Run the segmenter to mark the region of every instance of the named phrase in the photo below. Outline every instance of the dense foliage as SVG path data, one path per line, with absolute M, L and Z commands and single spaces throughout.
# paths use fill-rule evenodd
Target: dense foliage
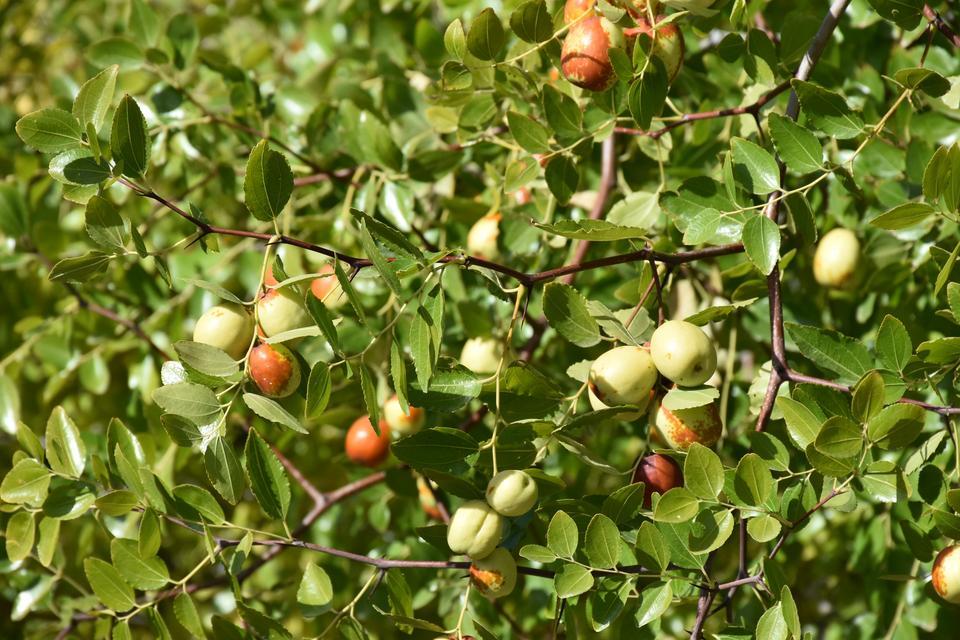
M 960 537 L 960 266 L 960 45 L 950 4 L 906 0 L 626 2 L 359 0 L 193 2 L 170 0 L 0 1 L 0 449 L 0 584 L 3 638 L 563 637 L 956 638 L 960 592 L 960 554 L 933 559 Z

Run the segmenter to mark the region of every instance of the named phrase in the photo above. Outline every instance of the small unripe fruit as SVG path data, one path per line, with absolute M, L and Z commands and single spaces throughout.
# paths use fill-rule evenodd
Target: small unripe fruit
M 347 300 L 346 294 L 343 291 L 335 274 L 335 269 L 331 264 L 327 263 L 318 269 L 317 273 L 324 276 L 311 281 L 311 291 L 314 297 L 321 301 L 329 309 L 336 309 L 342 306 Z
M 404 412 L 397 395 L 393 395 L 383 406 L 382 414 L 386 423 L 388 424 L 391 430 L 401 436 L 409 435 L 418 431 L 423 427 L 425 420 L 424 410 L 408 405 L 409 413 Z
M 448 526 L 447 543 L 451 550 L 457 554 L 466 554 L 475 560 L 489 556 L 501 541 L 504 521 L 502 517 L 485 502 L 480 500 L 472 500 L 466 502 L 455 511 Z
M 938 595 L 946 601 L 951 603 L 960 604 L 960 545 L 952 545 L 940 550 L 934 561 L 931 574 L 932 584 Z
M 311 320 L 296 289 L 292 287 L 286 287 L 281 289 L 273 289 L 264 294 L 257 303 L 258 307 L 257 315 L 263 334 L 268 338 L 295 329 L 310 326 Z
M 503 346 L 501 342 L 492 338 L 473 338 L 466 341 L 461 352 L 460 363 L 469 370 L 479 374 L 492 374 L 497 370 L 503 353 Z
M 686 409 L 669 410 L 661 405 L 657 411 L 655 422 L 657 428 L 669 446 L 677 450 L 687 450 L 695 442 L 708 447 L 714 446 L 722 434 L 722 424 L 716 402 L 705 405 Z
M 439 521 L 443 520 L 443 515 L 440 509 L 437 499 L 429 485 L 429 481 L 421 476 L 417 476 L 417 480 L 418 496 L 421 507 L 428 518 Z
M 633 483 L 640 482 L 645 483 L 643 506 L 647 508 L 651 507 L 651 497 L 653 493 L 663 494 L 673 488 L 683 487 L 683 475 L 679 464 L 671 457 L 660 454 L 653 454 L 645 457 L 640 460 L 633 474 Z
M 368 416 L 362 416 L 352 424 L 346 435 L 345 448 L 348 458 L 355 463 L 369 467 L 376 467 L 388 458 L 390 442 L 390 428 L 382 420 L 379 425 L 380 435 L 375 432 Z
M 616 80 L 608 49 L 616 47 L 623 48 L 626 43 L 621 29 L 601 16 L 593 15 L 579 21 L 570 28 L 564 40 L 561 52 L 561 64 L 563 73 L 567 80 L 577 86 L 593 91 L 603 91 L 610 87 Z
M 517 565 L 510 552 L 502 548 L 498 548 L 482 559 L 475 559 L 469 570 L 472 581 L 484 595 L 494 598 L 500 598 L 508 595 L 515 589 L 517 574 Z
M 835 228 L 823 236 L 818 244 L 814 257 L 813 272 L 818 283 L 824 286 L 835 288 L 846 288 L 854 283 L 860 256 L 860 244 L 855 234 L 848 229 L 840 228 Z
M 253 317 L 240 305 L 233 303 L 224 303 L 210 308 L 199 318 L 195 326 L 193 337 L 194 342 L 206 344 L 221 349 L 235 359 L 239 359 L 243 356 L 250 345 L 253 337 L 254 323 Z
M 641 412 L 646 407 L 659 374 L 648 349 L 635 346 L 622 346 L 609 350 L 598 357 L 591 366 L 588 378 L 588 394 L 592 408 L 597 410 L 613 406 L 630 404 L 637 405 Z M 625 415 L 623 419 L 632 419 L 641 415 L 631 413 L 629 417 Z
M 587 14 L 592 13 L 596 0 L 567 0 L 564 6 L 564 24 L 570 24 Z
M 250 375 L 260 390 L 267 396 L 281 398 L 290 395 L 298 388 L 301 378 L 300 366 L 291 351 L 283 345 L 261 344 L 252 350 L 249 357 L 249 369 Z
M 672 83 L 679 73 L 682 67 L 685 50 L 683 35 L 678 26 L 674 23 L 661 24 L 657 22 L 652 28 L 649 21 L 643 17 L 637 17 L 637 28 L 632 32 L 646 35 L 653 40 L 651 53 L 662 62 L 666 70 L 669 82 Z M 658 17 L 658 21 L 662 18 Z
M 495 475 L 488 484 L 486 491 L 486 498 L 489 505 L 502 516 L 515 517 L 527 513 L 536 503 L 538 496 L 538 488 L 534 480 L 526 472 L 519 470 L 506 470 Z
M 486 260 L 496 260 L 500 254 L 498 244 L 500 230 L 499 226 L 502 217 L 500 213 L 492 213 L 482 217 L 470 228 L 467 238 L 467 249 L 469 254 Z
M 681 386 L 696 386 L 702 384 L 716 372 L 717 358 L 715 346 L 709 337 L 697 326 L 685 321 L 672 320 L 663 323 L 654 333 L 651 339 L 651 356 L 656 367 L 662 375 Z

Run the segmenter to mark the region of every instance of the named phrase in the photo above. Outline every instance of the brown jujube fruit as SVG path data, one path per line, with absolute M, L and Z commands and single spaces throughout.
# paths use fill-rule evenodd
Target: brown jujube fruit
M 651 507 L 651 498 L 654 493 L 664 494 L 671 489 L 683 486 L 683 475 L 680 465 L 671 457 L 660 454 L 653 454 L 645 457 L 640 460 L 634 472 L 633 483 L 640 482 L 645 483 L 643 506 L 647 508 Z
M 369 467 L 376 467 L 388 458 L 390 442 L 390 433 L 389 426 L 382 420 L 379 425 L 380 435 L 375 432 L 368 416 L 361 416 L 351 426 L 346 434 L 345 448 L 348 458 L 355 463 Z
M 568 32 L 563 44 L 561 55 L 562 71 L 568 81 L 582 88 L 594 91 L 603 91 L 613 84 L 615 76 L 609 53 L 609 48 L 623 45 L 623 35 L 620 29 L 602 17 L 594 15 L 583 19 L 572 26 Z

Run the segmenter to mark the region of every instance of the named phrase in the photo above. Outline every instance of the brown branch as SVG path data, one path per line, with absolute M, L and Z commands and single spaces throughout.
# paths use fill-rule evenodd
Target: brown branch
M 800 383 L 804 383 L 828 387 L 846 393 L 851 393 L 853 389 L 849 386 L 841 383 L 799 373 L 791 369 L 787 369 L 785 381 Z M 944 416 L 955 415 L 960 414 L 960 407 L 953 407 L 937 405 L 910 398 L 900 398 L 897 402 L 903 404 L 908 404 L 918 406 L 928 411 L 934 412 Z
M 826 496 L 794 522 L 781 535 L 768 557 L 772 559 L 777 555 L 787 539 L 797 528 L 801 524 L 826 505 L 830 500 L 844 492 L 842 489 L 834 489 Z
M 923 14 L 940 32 L 948 40 L 952 43 L 954 47 L 960 48 L 960 37 L 943 19 L 938 12 L 931 8 L 929 4 L 925 4 L 923 8 Z
M 588 219 L 595 220 L 601 219 L 611 191 L 616 183 L 616 154 L 615 133 L 604 140 L 601 146 L 601 173 L 600 180 L 594 203 L 588 215 Z M 579 264 L 583 262 L 591 244 L 589 240 L 581 240 L 578 245 L 573 258 L 573 264 Z M 576 272 L 565 274 L 560 280 L 566 284 L 571 284 L 575 278 Z
M 294 178 L 293 183 L 295 187 L 299 187 L 328 182 L 332 180 L 339 181 L 349 181 L 360 167 L 353 168 L 347 168 L 330 171 L 319 171 L 311 175 Z
M 658 129 L 652 130 L 646 130 L 622 127 L 615 128 L 615 132 L 630 135 L 649 137 L 653 139 L 657 139 L 672 130 L 693 122 L 704 120 L 751 114 L 756 116 L 761 109 L 786 90 L 790 88 L 790 81 L 785 81 L 761 96 L 756 102 L 743 106 L 685 114 L 675 121 L 669 123 Z

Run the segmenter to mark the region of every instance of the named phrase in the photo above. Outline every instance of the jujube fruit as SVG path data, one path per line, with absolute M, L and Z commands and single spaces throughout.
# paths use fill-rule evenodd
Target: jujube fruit
M 467 241 L 467 249 L 469 254 L 487 260 L 496 260 L 500 254 L 498 243 L 500 231 L 500 222 L 502 217 L 501 213 L 492 213 L 482 217 L 474 223 L 468 232 Z
M 678 450 L 687 450 L 695 442 L 708 447 L 713 446 L 720 438 L 722 434 L 722 423 L 716 403 L 712 401 L 710 404 L 686 409 L 669 410 L 661 404 L 656 413 L 655 424 L 664 439 L 671 448 Z
M 662 494 L 674 488 L 683 486 L 683 475 L 680 465 L 671 457 L 660 454 L 651 454 L 640 459 L 633 475 L 633 482 L 643 482 L 645 486 L 644 493 L 643 506 L 647 508 L 651 507 L 651 498 L 654 493 Z
M 488 337 L 469 338 L 465 343 L 460 354 L 460 364 L 477 374 L 493 374 L 499 366 L 503 351 L 503 344 L 498 340 Z
M 668 82 L 672 83 L 680 72 L 683 62 L 685 50 L 685 46 L 682 32 L 675 23 L 659 24 L 663 16 L 659 16 L 653 27 L 645 16 L 636 18 L 637 27 L 632 32 L 648 36 L 653 42 L 650 52 L 663 63 L 668 77 Z
M 260 326 L 264 335 L 269 338 L 288 331 L 309 326 L 312 322 L 303 304 L 302 298 L 294 287 L 285 287 L 280 289 L 273 289 L 265 293 L 257 303 L 258 307 L 257 314 Z
M 398 397 L 395 393 L 391 398 L 387 400 L 382 409 L 382 414 L 385 421 L 389 426 L 391 430 L 401 436 L 409 435 L 418 431 L 422 428 L 425 422 L 425 415 L 422 409 L 408 405 L 409 413 L 404 412 Z
M 711 339 L 697 326 L 685 321 L 672 320 L 663 323 L 654 333 L 650 342 L 650 352 L 656 367 L 662 375 L 681 386 L 696 386 L 702 384 L 711 377 L 716 370 L 717 362 L 716 349 Z
M 352 424 L 346 435 L 345 448 L 348 458 L 355 463 L 369 467 L 375 467 L 382 463 L 389 456 L 390 436 L 389 427 L 382 420 L 379 425 L 379 435 L 375 432 L 368 416 L 362 416 Z
M 574 22 L 586 14 L 592 13 L 596 0 L 567 0 L 564 6 L 564 24 L 568 25 Z
M 658 377 L 658 373 L 648 349 L 637 346 L 621 346 L 609 350 L 599 356 L 591 366 L 588 378 L 588 394 L 591 405 L 595 410 L 621 405 L 637 405 L 641 412 L 647 405 Z M 623 418 L 630 419 L 640 416 L 636 413 Z
M 504 521 L 502 517 L 485 502 L 480 500 L 472 500 L 466 502 L 457 509 L 452 516 L 448 526 L 447 537 L 447 544 L 455 554 L 466 554 L 475 560 L 485 557 L 491 553 L 501 541 Z
M 860 243 L 856 235 L 848 229 L 840 228 L 835 228 L 823 236 L 818 244 L 814 257 L 813 270 L 815 278 L 819 284 L 833 288 L 846 288 L 853 284 L 860 258 Z
M 488 484 L 486 491 L 486 498 L 488 503 L 492 508 L 503 516 L 514 517 L 527 513 L 536 503 L 538 496 L 538 488 L 532 477 L 523 471 L 519 470 L 506 470 L 495 474 Z
M 621 29 L 601 16 L 594 15 L 585 18 L 574 24 L 569 30 L 564 40 L 561 52 L 561 65 L 563 73 L 567 80 L 577 86 L 594 91 L 603 91 L 610 87 L 616 80 L 608 49 L 616 47 L 623 48 L 626 43 Z
M 947 602 L 960 604 L 960 545 L 951 545 L 941 550 L 935 558 L 931 573 L 931 582 L 937 594 Z
M 233 303 L 223 303 L 210 308 L 196 321 L 192 341 L 209 345 L 223 350 L 234 359 L 239 359 L 245 354 L 251 343 L 253 337 L 254 325 L 253 317 L 246 310 L 243 306 Z
M 341 307 L 347 300 L 346 295 L 343 291 L 335 274 L 335 267 L 328 263 L 321 266 L 316 272 L 322 276 L 311 281 L 311 291 L 313 296 L 322 302 L 329 309 L 335 309 Z
M 421 507 L 428 518 L 439 521 L 444 519 L 436 497 L 428 484 L 430 481 L 418 475 L 417 480 L 418 496 Z
M 261 344 L 252 350 L 248 359 L 249 373 L 259 389 L 267 396 L 281 398 L 290 395 L 298 388 L 301 378 L 300 365 L 291 351 L 283 345 Z
M 515 589 L 517 574 L 517 565 L 510 552 L 502 548 L 497 548 L 486 557 L 474 560 L 469 569 L 470 575 L 473 582 L 483 594 L 493 598 L 500 598 L 508 595 Z

